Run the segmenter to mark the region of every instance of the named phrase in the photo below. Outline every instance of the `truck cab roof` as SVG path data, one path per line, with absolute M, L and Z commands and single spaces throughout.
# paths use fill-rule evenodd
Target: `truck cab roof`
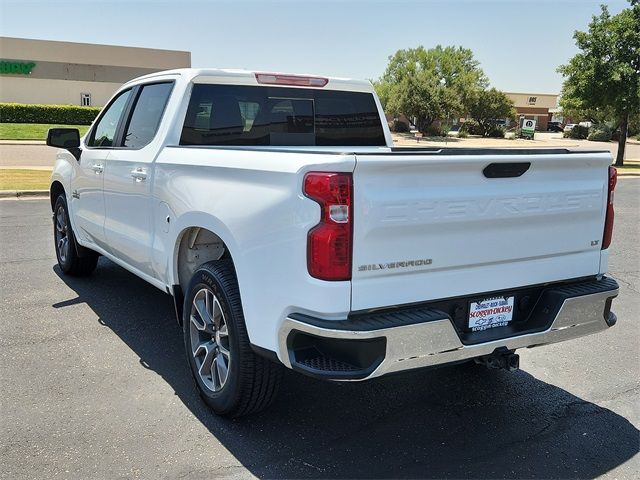
M 241 69 L 201 68 L 183 68 L 157 72 L 132 79 L 125 86 L 142 82 L 147 80 L 178 76 L 188 82 L 243 85 L 252 86 L 264 85 L 288 87 L 311 88 L 360 92 L 374 92 L 373 87 L 369 81 L 365 80 L 311 74 L 253 71 Z

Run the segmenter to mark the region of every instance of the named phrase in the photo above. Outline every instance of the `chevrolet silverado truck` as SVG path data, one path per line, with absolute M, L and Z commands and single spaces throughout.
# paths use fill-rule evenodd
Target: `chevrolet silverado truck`
M 606 275 L 614 215 L 612 198 L 617 176 L 609 152 L 538 149 L 395 148 L 380 102 L 369 82 L 316 76 L 215 69 L 181 69 L 143 76 L 120 87 L 82 139 L 76 129 L 50 129 L 46 144 L 59 148 L 50 187 L 58 268 L 67 275 L 89 276 L 102 255 L 173 297 L 190 368 L 201 396 L 217 415 L 239 416 L 263 409 L 274 399 L 284 367 L 322 380 L 357 381 L 422 367 L 469 362 L 510 370 L 518 367 L 517 349 L 536 347 L 606 330 L 617 321 L 610 307 L 619 290 L 616 281 Z

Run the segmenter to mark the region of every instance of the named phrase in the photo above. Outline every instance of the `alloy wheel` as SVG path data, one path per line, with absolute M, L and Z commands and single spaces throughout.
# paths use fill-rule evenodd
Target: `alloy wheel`
M 56 211 L 55 222 L 55 237 L 57 250 L 61 263 L 65 263 L 69 252 L 68 222 L 64 207 L 61 204 Z
M 221 391 L 228 379 L 231 360 L 229 348 L 229 334 L 226 319 L 220 303 L 212 291 L 207 288 L 202 288 L 195 295 L 192 303 L 190 315 L 190 329 L 191 351 L 194 358 L 198 376 L 206 388 L 214 392 Z

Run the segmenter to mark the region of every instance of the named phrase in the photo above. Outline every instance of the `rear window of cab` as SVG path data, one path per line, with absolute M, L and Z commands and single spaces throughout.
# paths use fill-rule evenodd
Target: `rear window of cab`
M 180 145 L 281 146 L 382 146 L 386 144 L 380 118 L 373 95 L 369 93 L 279 87 L 194 84 L 180 140 Z

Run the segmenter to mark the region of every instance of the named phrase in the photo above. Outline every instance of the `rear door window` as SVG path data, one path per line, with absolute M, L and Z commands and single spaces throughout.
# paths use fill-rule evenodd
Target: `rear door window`
M 152 141 L 157 131 L 173 86 L 172 82 L 168 83 L 162 83 L 150 84 L 142 86 L 137 96 L 132 114 L 126 128 L 123 142 L 125 147 L 134 148 L 142 148 Z
M 258 86 L 243 86 L 195 84 L 193 89 L 181 136 L 181 145 L 266 145 L 283 146 L 318 145 L 329 146 L 364 145 L 385 146 L 385 140 L 378 111 L 372 94 L 368 93 Z

